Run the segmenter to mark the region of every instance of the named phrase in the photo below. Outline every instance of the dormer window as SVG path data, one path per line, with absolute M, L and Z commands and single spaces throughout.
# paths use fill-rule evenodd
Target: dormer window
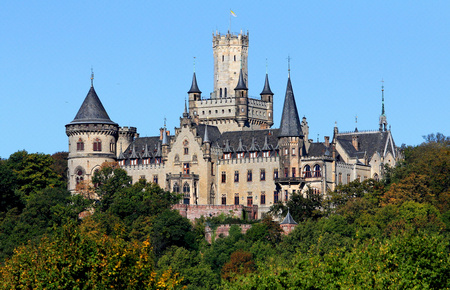
M 223 155 L 223 159 L 231 159 L 231 153 L 224 153 Z
M 270 151 L 264 151 L 263 153 L 263 157 L 270 157 Z
M 84 143 L 81 138 L 77 141 L 77 151 L 84 151 Z
M 130 161 L 130 165 L 137 165 L 137 161 L 139 160 L 136 159 L 131 159 Z
M 100 139 L 98 138 L 94 141 L 93 146 L 93 151 L 102 151 L 102 144 Z
M 242 152 L 238 153 L 237 154 L 237 158 L 240 159 L 244 158 L 244 153 Z
M 257 152 L 250 152 L 250 158 L 256 158 L 257 156 Z

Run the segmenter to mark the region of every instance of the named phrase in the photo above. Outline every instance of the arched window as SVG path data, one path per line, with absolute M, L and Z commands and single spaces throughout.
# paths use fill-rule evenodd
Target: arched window
M 222 98 L 222 88 L 220 88 L 220 98 Z
M 227 98 L 227 88 L 224 88 L 224 97 Z
M 379 181 L 379 177 L 377 173 L 375 173 L 373 177 L 373 178 L 375 181 Z
M 184 183 L 183 188 L 183 196 L 184 194 L 183 203 L 185 204 L 189 204 L 190 202 L 190 187 L 188 183 L 186 183 L 188 182 Z
M 173 186 L 173 192 L 175 193 L 179 193 L 180 191 L 178 183 L 175 182 Z
M 84 151 L 84 143 L 80 137 L 79 140 L 77 142 L 77 151 Z
M 309 165 L 306 165 L 304 168 L 303 176 L 304 178 L 308 178 L 312 177 L 311 173 L 311 169 Z
M 82 169 L 77 169 L 76 172 L 76 184 L 77 184 L 81 183 L 84 179 L 84 174 Z
M 320 165 L 316 164 L 314 167 L 314 177 L 319 177 L 323 176 L 321 174 L 321 169 Z
M 96 139 L 95 140 L 93 144 L 93 151 L 102 151 L 102 144 L 100 139 L 98 138 Z

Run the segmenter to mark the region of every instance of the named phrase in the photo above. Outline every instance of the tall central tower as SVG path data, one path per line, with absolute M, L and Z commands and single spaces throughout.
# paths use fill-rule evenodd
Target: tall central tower
M 248 31 L 246 35 L 242 33 L 235 35 L 229 32 L 224 35 L 217 33 L 213 35 L 214 74 L 214 90 L 211 95 L 211 98 L 227 98 L 234 97 L 234 89 L 239 80 L 240 69 L 242 68 L 242 70 L 244 81 L 248 87 L 248 56 L 249 36 Z

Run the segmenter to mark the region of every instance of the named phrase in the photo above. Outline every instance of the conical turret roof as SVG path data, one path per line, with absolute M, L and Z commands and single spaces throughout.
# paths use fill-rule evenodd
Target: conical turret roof
M 98 96 L 97 95 L 93 86 L 92 85 L 86 97 L 74 119 L 70 124 L 95 123 L 107 124 L 118 125 L 112 121 L 109 117 Z
M 202 93 L 199 89 L 197 83 L 196 77 L 196 73 L 194 71 L 193 76 L 191 87 L 189 91 L 188 90 L 188 94 L 193 93 L 197 93 L 201 94 Z
M 289 76 L 288 80 L 286 92 L 283 109 L 280 127 L 280 133 L 278 137 L 296 137 L 303 136 L 300 124 L 297 108 L 292 87 L 291 81 Z
M 242 67 L 240 70 L 239 80 L 237 85 L 235 89 L 236 90 L 248 90 L 248 89 L 245 83 L 243 76 Z
M 283 224 L 292 224 L 296 225 L 297 224 L 291 215 L 288 209 L 288 212 L 286 216 L 282 222 L 280 223 Z
M 268 75 L 266 72 L 265 82 L 263 90 L 260 95 L 274 95 L 272 91 L 271 90 L 269 83 L 268 76 Z

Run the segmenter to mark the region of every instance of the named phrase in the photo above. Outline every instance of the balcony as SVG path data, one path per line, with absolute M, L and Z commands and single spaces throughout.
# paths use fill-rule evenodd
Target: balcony
M 305 182 L 305 179 L 301 177 L 279 177 L 279 178 L 274 179 L 275 183 L 282 185 L 295 185 L 300 184 Z

